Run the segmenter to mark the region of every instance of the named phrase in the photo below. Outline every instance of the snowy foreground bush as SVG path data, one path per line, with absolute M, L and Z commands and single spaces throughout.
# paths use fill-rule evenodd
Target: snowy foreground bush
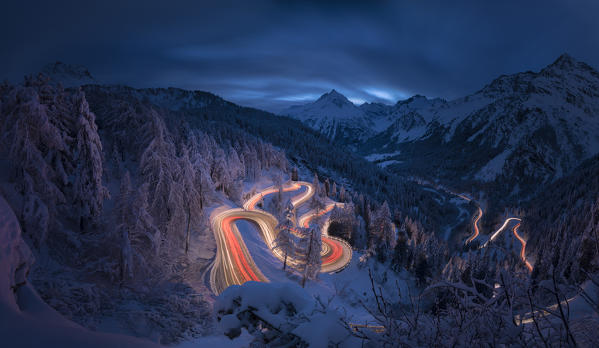
M 28 247 L 22 238 L 21 229 L 16 217 L 6 201 L 0 195 L 0 343 L 0 347 L 99 347 L 159 347 L 151 342 L 129 336 L 94 332 L 84 328 L 67 319 L 43 302 L 32 285 L 28 282 L 27 275 L 34 260 Z
M 293 283 L 268 283 L 248 282 L 240 286 L 232 286 L 226 289 L 218 298 L 214 308 L 220 330 L 226 335 L 232 338 L 239 336 L 243 327 L 255 337 L 254 344 L 259 346 L 263 344 L 270 346 L 325 347 L 331 346 L 350 347 L 357 347 L 361 346 L 361 341 L 350 333 L 343 324 L 341 314 L 332 308 L 327 308 L 314 298 L 298 285 Z

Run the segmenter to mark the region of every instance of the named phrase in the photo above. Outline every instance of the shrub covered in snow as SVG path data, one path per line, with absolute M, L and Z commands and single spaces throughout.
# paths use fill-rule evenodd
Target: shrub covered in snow
M 232 338 L 239 336 L 245 327 L 255 338 L 255 342 L 272 346 L 317 347 L 340 346 L 346 347 L 359 346 L 360 341 L 349 332 L 343 324 L 341 315 L 336 310 L 328 308 L 311 296 L 297 284 L 291 283 L 268 283 L 248 282 L 240 286 L 232 286 L 226 289 L 218 298 L 214 308 L 217 318 L 219 329 L 226 335 Z

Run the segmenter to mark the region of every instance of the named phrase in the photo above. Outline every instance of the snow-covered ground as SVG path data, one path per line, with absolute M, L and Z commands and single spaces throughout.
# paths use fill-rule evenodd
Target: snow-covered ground
M 365 262 L 361 261 L 361 253 L 355 251 L 350 264 L 340 272 L 331 274 L 321 273 L 316 281 L 307 281 L 305 291 L 313 297 L 319 297 L 327 302 L 333 308 L 344 312 L 353 322 L 362 324 L 367 323 L 373 324 L 374 320 L 364 307 L 374 304 L 369 302 L 373 300 L 371 285 L 368 273 L 371 270 L 376 282 L 389 297 L 397 294 L 396 282 L 400 285 L 402 294 L 407 294 L 410 276 L 406 273 L 398 274 L 388 269 L 388 265 L 381 264 L 371 259 Z M 297 283 L 301 278 L 291 270 L 283 271 L 281 261 L 275 257 L 260 237 L 258 230 L 251 222 L 239 221 L 237 226 L 256 264 L 267 278 L 272 282 L 288 282 Z
M 489 161 L 475 176 L 475 178 L 484 181 L 491 181 L 495 179 L 502 171 L 503 167 L 505 164 L 507 159 L 510 155 L 512 151 L 509 149 L 507 149 Z
M 78 347 L 159 347 L 160 345 L 151 341 L 122 334 L 91 331 L 67 319 L 44 302 L 33 287 L 27 280 L 26 275 L 34 261 L 28 247 L 22 238 L 19 224 L 12 210 L 2 196 L 0 196 L 0 257 L 0 336 L 3 347 Z M 224 347 L 235 347 L 248 346 L 251 338 L 247 332 L 234 340 L 222 335 L 217 335 L 190 339 L 177 346 L 182 348 L 203 346 Z
M 396 152 L 388 153 L 374 153 L 367 156 L 365 156 L 365 159 L 372 162 L 374 161 L 378 161 L 383 160 L 387 158 L 399 155 L 402 152 L 398 151 L 394 151 Z

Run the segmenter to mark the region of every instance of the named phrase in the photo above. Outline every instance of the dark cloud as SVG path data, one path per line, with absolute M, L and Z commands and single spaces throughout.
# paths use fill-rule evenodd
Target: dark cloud
M 291 102 L 297 102 L 334 88 L 357 100 L 388 102 L 414 94 L 452 98 L 473 92 L 500 74 L 539 69 L 564 52 L 599 68 L 599 22 L 594 18 L 599 11 L 599 1 L 506 1 L 494 3 L 478 1 L 284 1 L 123 1 L 107 0 L 102 2 L 60 1 L 27 1 L 5 5 L 0 17 L 2 53 L 0 57 L 0 77 L 16 80 L 49 62 L 57 60 L 85 65 L 102 81 L 142 86 L 173 86 L 211 91 L 242 104 L 276 109 Z

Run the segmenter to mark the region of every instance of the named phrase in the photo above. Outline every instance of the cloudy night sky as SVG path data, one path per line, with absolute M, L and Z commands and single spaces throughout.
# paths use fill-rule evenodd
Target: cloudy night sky
M 100 82 L 126 84 L 138 87 L 177 87 L 210 91 L 234 102 L 275 111 L 287 105 L 306 102 L 333 88 L 344 94 L 354 102 L 374 101 L 392 103 L 415 94 L 450 99 L 474 92 L 499 75 L 543 68 L 564 52 L 599 68 L 599 1 L 501 1 L 492 3 L 480 1 L 284 1 L 122 1 L 107 0 L 100 2 L 66 1 L 23 1 L 4 4 L 0 19 L 2 54 L 0 58 L 0 78 L 17 81 L 27 74 L 39 71 L 44 64 L 56 61 L 85 65 Z

